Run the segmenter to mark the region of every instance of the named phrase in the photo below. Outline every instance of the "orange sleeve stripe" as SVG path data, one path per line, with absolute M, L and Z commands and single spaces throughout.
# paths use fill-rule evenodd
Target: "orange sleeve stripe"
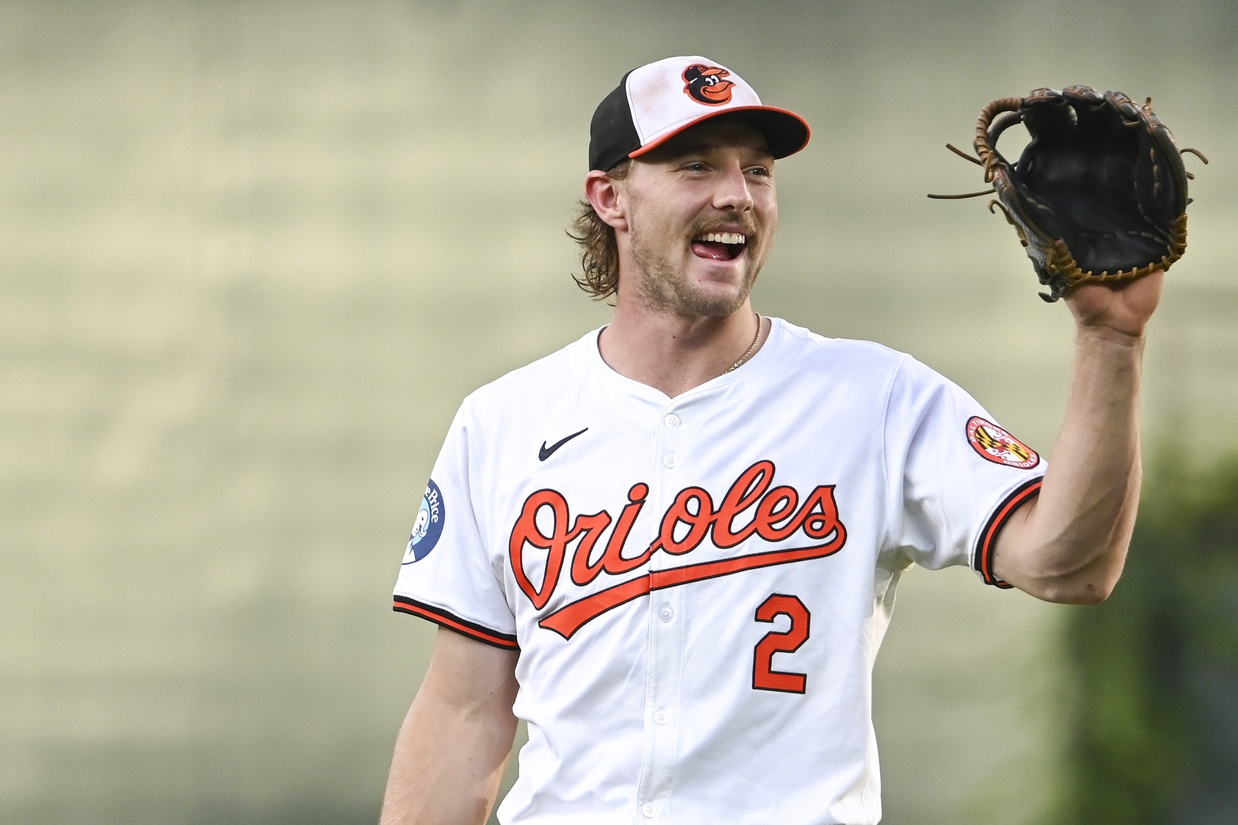
M 423 618 L 477 640 L 503 649 L 518 650 L 519 646 L 515 635 L 500 633 L 460 618 L 441 610 L 402 596 L 394 596 L 393 610 Z
M 1013 586 L 999 578 L 992 571 L 993 556 L 997 537 L 1008 522 L 1012 514 L 1025 503 L 1039 494 L 1044 479 L 1038 477 L 1017 488 L 999 505 L 981 533 L 975 550 L 974 565 L 985 583 L 1007 590 Z

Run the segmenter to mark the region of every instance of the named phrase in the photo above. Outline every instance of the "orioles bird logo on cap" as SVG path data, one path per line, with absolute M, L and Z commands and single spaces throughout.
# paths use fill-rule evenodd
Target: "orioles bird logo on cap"
M 724 79 L 730 74 L 728 70 L 715 66 L 708 66 L 701 64 L 692 64 L 685 69 L 682 76 L 685 82 L 684 92 L 697 102 L 712 106 L 723 105 L 731 101 L 731 92 L 734 82 Z

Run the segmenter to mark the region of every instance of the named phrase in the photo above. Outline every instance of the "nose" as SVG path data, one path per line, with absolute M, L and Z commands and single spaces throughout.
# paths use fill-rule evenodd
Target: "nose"
M 754 204 L 753 194 L 743 168 L 738 164 L 732 164 L 727 166 L 719 178 L 714 200 L 717 208 L 742 212 L 750 211 Z

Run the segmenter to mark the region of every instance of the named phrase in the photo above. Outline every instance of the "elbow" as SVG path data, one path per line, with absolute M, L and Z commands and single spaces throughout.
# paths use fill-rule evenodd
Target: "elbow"
M 1050 589 L 1043 599 L 1054 603 L 1081 606 L 1091 606 L 1099 604 L 1107 600 L 1112 594 L 1115 583 L 1091 580 Z
M 1097 569 L 1085 569 L 1064 573 L 1041 580 L 1033 594 L 1044 601 L 1059 604 L 1090 606 L 1099 604 L 1107 600 L 1112 594 L 1120 577 L 1121 567 L 1114 569 L 1105 568 Z
M 1084 606 L 1100 604 L 1111 596 L 1123 572 L 1129 541 L 1128 536 L 1111 536 L 1103 542 L 1058 542 L 1029 546 L 1008 545 L 1009 557 L 1003 558 L 1001 546 L 995 562 L 995 572 L 999 577 L 1041 600 L 1052 603 Z

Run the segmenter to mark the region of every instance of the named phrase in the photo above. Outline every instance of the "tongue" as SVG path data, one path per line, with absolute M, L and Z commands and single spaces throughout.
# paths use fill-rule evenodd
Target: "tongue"
M 692 252 L 699 257 L 715 260 L 731 260 L 731 255 L 725 244 L 715 242 L 695 241 L 692 244 Z

